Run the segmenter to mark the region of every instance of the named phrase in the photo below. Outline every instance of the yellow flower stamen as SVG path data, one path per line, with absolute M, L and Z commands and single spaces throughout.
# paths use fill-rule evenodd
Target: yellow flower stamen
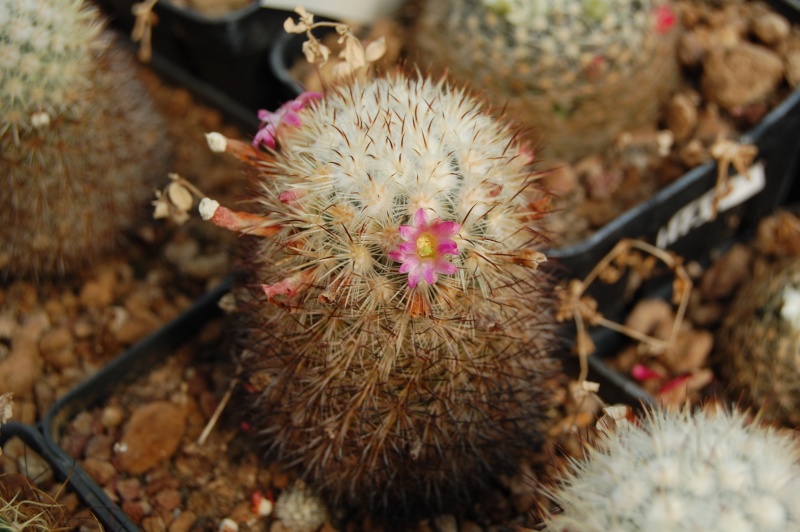
M 436 240 L 430 233 L 424 233 L 418 237 L 416 241 L 417 252 L 420 257 L 424 258 L 433 257 L 436 253 Z

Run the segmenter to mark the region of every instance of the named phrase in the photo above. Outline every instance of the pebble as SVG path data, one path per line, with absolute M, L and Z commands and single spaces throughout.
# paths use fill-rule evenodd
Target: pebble
M 79 297 L 82 306 L 88 309 L 101 309 L 110 305 L 115 297 L 113 291 L 115 276 L 113 270 L 105 269 L 100 274 L 98 280 L 91 280 L 85 283 L 81 289 Z
M 126 450 L 118 455 L 120 467 L 123 471 L 133 474 L 143 473 L 155 467 L 163 461 L 171 457 L 176 451 L 185 430 L 186 420 L 184 410 L 169 402 L 163 401 L 157 401 L 138 408 L 133 413 L 120 441 L 120 446 Z
M 141 495 L 141 483 L 138 478 L 132 477 L 134 478 L 120 479 L 116 484 L 116 490 L 122 500 L 131 501 L 138 499 Z
M 170 525 L 168 528 L 169 532 L 189 532 L 196 521 L 197 517 L 195 513 L 189 510 L 185 510 L 178 515 Z
M 39 341 L 43 333 L 49 326 L 49 318 L 43 310 L 29 316 L 26 322 L 20 327 L 15 330 L 11 338 L 11 347 L 9 353 L 0 363 L 0 391 L 13 393 L 16 399 L 32 397 L 35 382 L 40 378 L 43 362 L 38 346 Z
M 674 95 L 668 103 L 666 113 L 666 125 L 668 129 L 672 131 L 676 142 L 682 142 L 688 139 L 694 131 L 697 125 L 698 120 L 697 105 L 697 98 L 683 92 Z
M 74 344 L 74 340 L 69 326 L 63 325 L 47 331 L 39 342 L 39 348 L 43 358 L 48 363 L 59 369 L 73 366 L 76 364 L 76 360 L 73 348 Z
M 122 408 L 116 405 L 109 405 L 104 408 L 101 413 L 101 423 L 108 428 L 113 428 L 119 426 L 124 419 L 124 412 Z
M 172 488 L 168 488 L 157 493 L 154 499 L 157 505 L 166 510 L 170 511 L 176 508 L 181 504 L 182 500 L 180 493 L 177 489 Z
M 112 448 L 115 440 L 110 436 L 105 434 L 96 434 L 90 437 L 85 448 L 84 452 L 87 457 L 91 457 L 103 460 L 110 460 L 112 456 Z
M 106 485 L 117 475 L 117 471 L 113 464 L 106 460 L 92 457 L 88 457 L 81 462 L 83 468 L 89 476 L 93 478 L 99 485 Z
M 776 13 L 770 12 L 766 12 L 756 17 L 753 23 L 753 33 L 764 43 L 770 45 L 775 45 L 789 36 L 792 27 L 786 18 Z
M 706 98 L 717 103 L 731 112 L 762 101 L 777 88 L 783 78 L 784 67 L 780 56 L 771 50 L 764 47 L 744 42 L 727 49 L 712 49 L 704 61 L 701 85 Z
M 145 516 L 149 515 L 152 511 L 150 504 L 145 501 L 123 501 L 122 505 L 122 509 L 125 513 L 134 523 L 139 524 L 141 523 Z
M 442 515 L 436 516 L 433 520 L 434 529 L 438 532 L 458 532 L 459 529 L 457 521 L 454 515 L 450 514 L 446 514 Z

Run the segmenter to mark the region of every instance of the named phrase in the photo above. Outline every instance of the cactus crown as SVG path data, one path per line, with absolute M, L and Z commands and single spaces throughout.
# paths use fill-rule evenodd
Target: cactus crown
M 46 124 L 50 118 L 62 113 L 73 105 L 88 84 L 87 71 L 92 68 L 92 51 L 103 44 L 96 38 L 103 28 L 94 10 L 81 0 L 1 0 L 0 6 L 0 104 L 4 109 L 0 133 L 11 130 L 16 138 L 19 131 Z
M 733 530 L 774 531 L 800 528 L 800 453 L 791 438 L 747 422 L 742 413 L 685 411 L 657 411 L 649 413 L 641 426 L 631 424 L 623 425 L 604 439 L 600 448 L 590 449 L 587 459 L 575 463 L 553 498 L 565 511 L 550 521 L 547 530 L 569 531 L 644 530 L 701 530 L 716 531 Z
M 481 111 L 481 106 L 463 92 L 429 80 L 405 78 L 399 75 L 332 89 L 326 97 L 297 112 L 277 128 L 279 148 L 275 163 L 266 163 L 271 179 L 264 181 L 263 205 L 271 220 L 288 228 L 273 238 L 285 255 L 277 264 L 291 278 L 266 288 L 273 301 L 288 294 L 286 282 L 309 289 L 299 297 L 326 314 L 325 305 L 333 304 L 367 320 L 376 319 L 388 309 L 459 320 L 467 328 L 470 303 L 455 294 L 495 294 L 519 283 L 521 268 L 545 259 L 541 254 L 528 251 L 538 240 L 528 227 L 533 213 L 528 194 L 521 193 L 537 179 L 527 168 L 532 158 L 509 130 Z M 441 343 L 440 331 L 430 330 L 431 344 Z

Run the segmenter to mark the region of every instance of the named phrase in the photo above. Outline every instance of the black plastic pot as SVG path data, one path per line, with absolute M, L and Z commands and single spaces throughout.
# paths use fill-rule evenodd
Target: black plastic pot
M 260 109 L 274 109 L 279 103 L 276 81 L 269 66 L 269 51 L 276 38 L 283 34 L 283 23 L 289 14 L 285 11 L 260 7 L 257 1 L 237 11 L 215 18 L 209 18 L 192 10 L 176 6 L 167 0 L 160 0 L 153 9 L 159 21 L 152 29 L 153 66 L 161 73 L 188 87 L 219 108 L 231 119 L 253 131 L 257 126 L 256 112 Z M 139 0 L 97 0 L 113 25 L 129 34 L 135 23 L 130 7 Z
M 218 305 L 219 298 L 230 290 L 230 281 L 226 281 L 202 297 L 187 311 L 115 359 L 93 376 L 73 389 L 54 404 L 45 415 L 42 424 L 41 446 L 59 470 L 71 472 L 72 477 L 79 481 L 75 489 L 82 501 L 97 512 L 98 517 L 107 530 L 125 530 L 133 532 L 139 529 L 84 470 L 77 461 L 66 453 L 58 443 L 67 423 L 77 414 L 100 402 L 119 387 L 152 369 L 176 348 L 198 334 L 207 322 L 221 314 Z M 0 433 L 5 435 L 5 426 Z
M 83 472 L 75 469 L 71 461 L 65 459 L 63 453 L 59 451 L 54 452 L 46 443 L 38 427 L 12 421 L 0 427 L 0 448 L 13 438 L 18 438 L 32 451 L 41 457 L 49 466 L 56 480 L 64 483 L 69 490 L 77 495 L 81 503 L 93 513 L 105 530 L 122 530 L 118 521 L 110 510 L 107 501 L 99 499 L 91 488 L 95 482 Z M 23 469 L 22 473 L 27 474 Z
M 757 126 L 740 137 L 740 143 L 754 143 L 758 148 L 758 160 L 751 170 L 751 181 L 740 177 L 733 178 L 734 191 L 721 201 L 718 215 L 713 219 L 710 208 L 717 177 L 717 164 L 712 162 L 695 168 L 647 200 L 623 213 L 587 238 L 575 244 L 549 250 L 546 255 L 563 266 L 562 273 L 565 277 L 581 279 L 621 240 L 627 238 L 640 239 L 671 251 L 689 261 L 706 262 L 714 246 L 728 241 L 749 228 L 787 198 L 800 166 L 800 89 L 797 89 L 767 115 Z M 304 89 L 288 68 L 302 55 L 300 49 L 304 36 L 283 34 L 274 44 L 270 56 L 270 63 L 276 77 L 282 84 L 282 97 L 287 100 L 297 97 Z M 609 285 L 596 282 L 588 292 L 598 301 L 600 313 L 612 319 L 620 318 L 634 296 L 626 293 L 625 278 L 618 283 Z M 773 5 L 796 22 L 800 22 L 800 8 L 797 0 L 774 0 Z M 656 289 L 665 279 L 658 279 L 645 287 L 644 291 Z

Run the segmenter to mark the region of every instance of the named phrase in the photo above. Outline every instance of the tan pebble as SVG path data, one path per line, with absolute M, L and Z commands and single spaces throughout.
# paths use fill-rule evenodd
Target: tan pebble
M 142 339 L 149 334 L 155 331 L 159 327 L 160 322 L 157 318 L 151 319 L 143 319 L 134 317 L 130 317 L 119 325 L 115 332 L 116 339 L 122 344 L 129 345 L 134 343 Z
M 454 515 L 450 514 L 446 514 L 437 516 L 433 519 L 433 523 L 434 527 L 437 532 L 458 532 L 458 524 L 456 519 Z
M 213 255 L 200 255 L 193 260 L 181 266 L 181 272 L 190 277 L 197 279 L 206 279 L 221 276 L 228 272 L 230 267 L 230 258 L 227 252 L 221 252 Z
M 667 106 L 666 113 L 666 124 L 668 128 L 673 134 L 677 142 L 682 142 L 690 137 L 694 130 L 697 124 L 698 117 L 696 100 L 686 93 L 678 93 L 671 98 Z
M 89 438 L 84 452 L 86 456 L 104 460 L 110 460 L 112 455 L 112 448 L 115 440 L 110 436 L 106 434 L 94 434 Z
M 730 111 L 746 106 L 764 101 L 777 87 L 784 76 L 782 59 L 774 52 L 767 48 L 744 42 L 725 50 L 712 50 L 703 62 L 703 74 L 701 84 L 705 97 Z
M 638 332 L 645 334 L 650 334 L 661 326 L 664 322 L 671 323 L 674 318 L 674 312 L 672 306 L 666 301 L 659 299 L 647 299 L 639 302 L 629 314 L 624 322 L 626 326 Z
M 90 321 L 84 318 L 78 318 L 73 325 L 73 334 L 75 338 L 82 339 L 88 338 L 94 331 L 94 328 L 90 322 Z
M 180 513 L 168 527 L 169 532 L 189 532 L 197 519 L 196 513 L 187 510 Z
M 47 300 L 44 304 L 44 308 L 48 315 L 51 322 L 57 322 L 64 318 L 67 313 L 66 309 L 64 305 L 60 299 L 51 298 Z
M 236 522 L 240 522 L 244 523 L 252 519 L 254 515 L 250 501 L 245 500 L 238 503 L 229 513 L 229 517 Z
M 766 12 L 755 18 L 753 22 L 753 32 L 761 41 L 769 45 L 775 45 L 787 37 L 791 30 L 791 25 L 785 17 L 773 12 Z
M 702 278 L 699 287 L 705 298 L 713 300 L 729 297 L 749 276 L 750 266 L 752 259 L 752 251 L 745 244 L 736 244 L 724 255 L 710 266 Z
M 117 427 L 124 419 L 124 412 L 122 408 L 116 405 L 109 405 L 104 408 L 101 413 L 101 421 L 104 426 L 110 428 Z
M 82 288 L 79 296 L 82 306 L 88 309 L 99 309 L 110 305 L 113 301 L 113 286 L 103 284 L 97 281 L 88 281 Z
M 125 428 L 120 443 L 120 448 L 125 450 L 119 454 L 119 462 L 122 470 L 132 474 L 138 474 L 146 472 L 172 456 L 177 449 L 186 427 L 186 420 L 184 410 L 169 402 L 163 401 L 157 401 L 141 407 L 134 411 L 129 422 Z
M 167 525 L 164 516 L 158 515 L 153 515 L 146 517 L 142 520 L 141 527 L 144 532 L 167 532 Z
M 46 313 L 40 311 L 29 316 L 24 324 L 15 330 L 11 340 L 11 347 L 9 352 L 0 363 L 0 389 L 4 392 L 12 392 L 16 398 L 24 398 L 32 395 L 35 382 L 40 378 L 43 362 L 38 346 L 41 336 L 49 326 L 49 319 Z
M 683 335 L 679 345 L 678 353 L 671 357 L 670 365 L 673 370 L 678 373 L 692 372 L 700 369 L 706 366 L 708 358 L 712 350 L 714 341 L 714 336 L 710 331 L 704 330 L 694 330 L 687 334 Z
M 124 501 L 122 504 L 122 509 L 129 518 L 136 524 L 141 524 L 144 518 L 151 513 L 152 507 L 145 501 Z
M 74 433 L 79 435 L 90 436 L 93 434 L 94 418 L 92 414 L 88 412 L 79 412 L 73 419 L 70 424 L 71 428 Z
M 177 489 L 169 488 L 158 492 L 155 497 L 155 503 L 162 508 L 170 511 L 178 507 L 182 501 L 180 493 Z
M 120 479 L 116 484 L 116 490 L 122 500 L 129 501 L 135 500 L 139 498 L 141 494 L 141 483 L 138 478 Z
M 75 355 L 73 349 L 74 341 L 70 327 L 63 325 L 45 332 L 39 343 L 39 349 L 45 361 L 57 368 L 63 368 L 75 365 Z
M 81 462 L 83 468 L 89 476 L 93 478 L 99 485 L 106 485 L 112 480 L 117 473 L 116 469 L 109 461 L 91 457 L 89 457 Z

